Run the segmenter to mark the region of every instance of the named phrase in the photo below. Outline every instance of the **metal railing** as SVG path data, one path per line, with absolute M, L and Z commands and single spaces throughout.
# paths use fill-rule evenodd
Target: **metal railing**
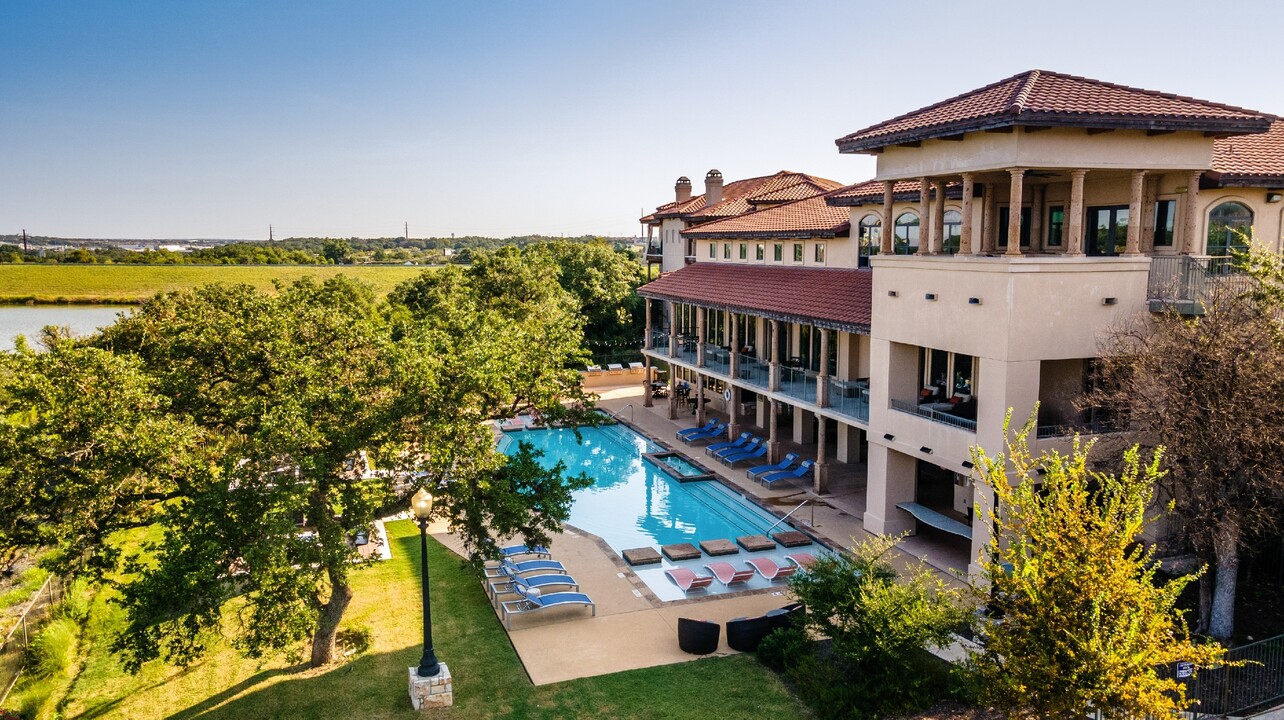
M 666 330 L 652 330 L 650 334 L 650 348 L 654 351 L 667 355 L 669 347 L 670 333 Z
M 766 530 L 763 534 L 770 534 L 774 529 L 782 524 L 799 509 L 811 502 L 811 498 L 804 500 L 797 506 L 792 509 Z
M 677 351 L 675 357 L 692 365 L 697 365 L 698 357 L 697 351 L 698 345 L 695 334 L 686 334 L 678 336 Z
M 858 384 L 854 381 L 846 381 L 831 378 L 828 382 L 828 406 L 831 410 L 866 423 L 869 421 L 869 388 L 862 383 Z
M 974 432 L 976 431 L 976 420 L 960 417 L 947 412 L 909 402 L 893 399 L 890 404 L 892 409 L 902 412 L 919 416 L 935 422 Z
M 706 344 L 704 347 L 704 365 L 707 370 L 729 377 L 730 371 L 730 351 L 720 347 Z
M 51 617 L 53 608 L 63 596 L 63 581 L 55 576 L 50 576 L 31 598 L 20 616 L 14 620 L 14 624 L 0 644 L 0 706 L 4 703 L 25 668 L 28 647 L 38 632 Z
M 1147 296 L 1153 311 L 1171 308 L 1185 314 L 1200 314 L 1218 292 L 1237 293 L 1249 289 L 1252 279 L 1238 267 L 1234 257 L 1188 256 L 1157 256 L 1152 258 L 1148 281 Z
M 780 393 L 807 402 L 816 403 L 817 393 L 817 379 L 802 368 L 787 367 L 782 366 L 780 370 L 781 374 L 780 383 Z
M 1036 437 L 1042 439 L 1060 437 L 1069 437 L 1077 434 L 1084 435 L 1103 433 L 1108 431 L 1105 422 L 1100 420 L 1095 420 L 1087 422 L 1078 422 L 1037 426 L 1036 431 Z
M 768 364 L 760 361 L 752 355 L 744 353 L 739 353 L 737 370 L 738 378 L 751 385 L 763 388 L 769 387 L 770 375 L 770 369 Z
M 1194 709 L 1201 715 L 1241 715 L 1264 710 L 1284 702 L 1284 634 L 1273 638 L 1253 643 L 1229 650 L 1225 656 L 1225 661 L 1245 663 L 1234 667 L 1223 666 L 1199 672 L 1188 687 L 1188 696 L 1198 699 L 1199 703 Z

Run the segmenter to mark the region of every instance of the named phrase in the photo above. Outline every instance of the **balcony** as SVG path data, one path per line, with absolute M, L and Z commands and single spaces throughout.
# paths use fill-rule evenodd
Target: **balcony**
M 645 251 L 645 258 L 647 262 L 662 262 L 663 253 L 662 248 L 658 245 L 649 245 Z
M 1161 312 L 1171 308 L 1184 315 L 1202 315 L 1206 306 L 1220 293 L 1227 292 L 1235 294 L 1250 289 L 1251 278 L 1234 265 L 1234 257 L 1157 256 L 1152 258 L 1148 280 L 1147 295 L 1151 312 Z
M 840 380 L 831 378 L 828 382 L 828 408 L 835 412 L 865 423 L 869 422 L 869 390 L 867 381 L 847 380 Z
M 752 355 L 744 353 L 738 353 L 738 367 L 737 372 L 740 380 L 765 390 L 769 387 L 770 375 L 769 365 L 760 361 Z
M 704 350 L 704 365 L 707 370 L 726 376 L 730 376 L 730 351 L 723 348 L 711 345 L 705 345 Z
M 693 366 L 698 363 L 698 346 L 695 334 L 680 334 L 678 337 L 676 358 Z
M 669 331 L 665 330 L 651 330 L 648 348 L 663 355 L 668 355 L 670 336 Z
M 917 404 L 893 399 L 890 404 L 892 409 L 909 414 L 918 415 L 934 422 L 955 427 L 972 432 L 976 432 L 976 420 L 964 418 L 952 414 L 941 406 L 946 403 L 935 403 Z
M 810 371 L 799 368 L 787 367 L 780 367 L 781 374 L 779 391 L 784 395 L 810 403 L 816 403 L 817 381 Z

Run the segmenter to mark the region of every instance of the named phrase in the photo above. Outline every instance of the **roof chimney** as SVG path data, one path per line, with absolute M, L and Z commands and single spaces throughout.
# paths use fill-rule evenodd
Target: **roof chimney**
M 675 188 L 676 202 L 682 203 L 691 200 L 692 187 L 690 179 L 685 176 L 681 176 L 676 180 Z
M 712 169 L 706 174 L 705 181 L 705 207 L 711 207 L 722 202 L 723 194 L 723 177 L 720 171 L 716 169 Z

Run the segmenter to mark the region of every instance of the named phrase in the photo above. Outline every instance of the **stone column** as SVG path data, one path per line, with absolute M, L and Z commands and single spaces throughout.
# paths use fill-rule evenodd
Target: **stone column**
M 818 495 L 825 494 L 827 490 L 827 473 L 828 469 L 827 456 L 827 423 L 824 417 L 816 416 L 817 424 L 816 440 L 817 446 L 817 454 L 816 463 L 813 469 L 813 491 Z
M 1011 256 L 1018 256 L 1022 254 L 1020 243 L 1021 219 L 1022 214 L 1024 169 L 1018 168 L 1009 169 L 1011 179 L 1010 188 L 1008 234 L 1008 241 L 1005 254 Z
M 643 382 L 644 388 L 643 401 L 644 407 L 648 408 L 653 407 L 653 395 L 651 382 L 653 374 L 652 365 L 652 360 L 650 355 L 644 355 L 644 377 Z
M 1084 182 L 1087 170 L 1077 169 L 1071 171 L 1071 190 L 1067 221 L 1066 256 L 1084 256 L 1084 232 L 1083 228 L 1084 212 Z
M 930 254 L 939 254 L 943 252 L 944 229 L 944 217 L 945 181 L 939 179 L 933 182 L 935 201 L 933 208 L 933 218 L 931 226 L 931 237 Z
M 695 412 L 697 420 L 697 426 L 701 426 L 705 423 L 706 417 L 705 386 L 705 376 L 698 373 L 696 375 L 696 399 Z
M 817 389 L 816 402 L 818 407 L 829 407 L 828 391 L 829 367 L 828 358 L 829 354 L 830 330 L 822 328 L 815 328 L 820 334 L 820 343 L 819 347 L 820 357 L 820 363 L 817 380 Z
M 729 417 L 728 428 L 728 439 L 733 440 L 737 438 L 741 432 L 740 403 L 741 396 L 739 388 L 733 385 L 727 385 L 731 392 L 731 398 L 729 402 L 728 413 Z
M 974 255 L 973 238 L 973 207 L 974 177 L 972 173 L 962 173 L 962 199 L 961 210 L 962 220 L 959 253 L 961 255 Z
M 1158 185 L 1161 175 L 1147 173 L 1145 190 L 1143 197 L 1143 218 L 1141 242 L 1141 250 L 1143 254 L 1153 253 L 1154 247 L 1154 242 L 1156 218 L 1155 213 Z
M 736 313 L 728 313 L 728 317 L 730 325 L 730 339 L 729 337 L 730 349 L 728 375 L 733 381 L 738 379 L 739 355 L 738 319 Z
M 670 362 L 669 369 L 668 415 L 669 419 L 674 420 L 678 418 L 677 393 L 677 379 L 676 367 Z
M 921 254 L 933 254 L 931 243 L 931 209 L 930 186 L 927 177 L 920 177 L 920 200 L 919 204 L 920 236 L 920 243 L 916 253 Z
M 648 297 L 644 302 L 645 333 L 644 338 L 644 348 L 648 350 L 653 350 L 652 329 L 651 301 Z
M 696 332 L 697 336 L 696 349 L 696 366 L 702 368 L 705 366 L 705 356 L 704 356 L 706 317 L 707 309 L 703 307 L 698 307 L 696 318 Z
M 780 345 L 779 341 L 780 323 L 778 320 L 771 320 L 771 334 L 769 350 L 770 354 L 768 388 L 771 392 L 779 391 L 780 385 Z
M 676 304 L 672 301 L 668 301 L 670 328 L 669 346 L 668 355 L 671 358 L 676 357 L 677 353 L 678 337 L 678 320 L 676 310 Z M 672 377 L 672 368 L 669 373 Z
M 1130 186 L 1129 219 L 1124 256 L 1138 256 L 1141 252 L 1141 240 L 1143 220 L 1142 214 L 1146 172 L 1142 170 L 1135 170 L 1131 172 Z
M 984 194 L 983 203 L 981 253 L 994 253 L 997 238 L 995 232 L 997 204 L 996 200 L 995 183 L 989 182 L 982 185 Z
M 1191 171 L 1187 180 L 1187 191 L 1185 199 L 1185 214 L 1183 226 L 1182 254 L 1198 254 L 1203 249 L 1201 239 L 1197 237 L 1199 226 L 1199 182 L 1202 171 Z
M 1031 239 L 1030 252 L 1042 252 L 1044 248 L 1042 236 L 1042 220 L 1044 216 L 1044 205 L 1046 185 L 1039 184 L 1032 187 L 1032 206 L 1030 231 Z
M 771 399 L 769 403 L 768 426 L 768 446 L 767 463 L 773 463 L 778 462 L 780 458 L 780 444 L 777 427 L 778 425 L 778 401 Z
M 882 214 L 882 223 L 880 245 L 880 254 L 893 254 L 894 225 L 893 221 L 894 181 L 884 181 L 884 198 Z

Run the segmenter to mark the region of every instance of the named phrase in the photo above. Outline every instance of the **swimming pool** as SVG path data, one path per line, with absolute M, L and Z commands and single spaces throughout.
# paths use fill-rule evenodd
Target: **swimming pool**
M 633 548 L 715 540 L 767 533 L 778 521 L 777 517 L 747 500 L 718 481 L 679 482 L 643 459 L 642 454 L 664 452 L 663 448 L 622 424 L 579 429 L 584 443 L 577 442 L 574 431 L 563 427 L 506 434 L 499 443 L 500 452 L 514 452 L 519 440 L 545 452 L 541 462 L 546 466 L 565 461 L 568 474 L 586 473 L 595 480 L 594 485 L 576 492 L 568 523 L 601 538 L 617 553 Z M 687 598 L 664 574 L 665 567 L 684 566 L 706 575 L 702 564 L 723 558 L 740 568 L 748 553 L 742 552 L 737 556 L 671 563 L 667 558 L 659 565 L 633 567 L 633 571 L 664 601 Z M 753 553 L 752 557 L 770 557 L 783 564 L 784 555 L 798 551 L 779 548 L 775 551 Z M 771 585 L 756 576 L 747 589 Z M 716 581 L 709 591 L 713 595 L 726 590 Z M 799 550 L 816 553 L 820 548 L 815 545 Z M 744 590 L 746 586 L 734 586 L 731 591 Z M 774 532 L 790 528 L 781 524 Z

